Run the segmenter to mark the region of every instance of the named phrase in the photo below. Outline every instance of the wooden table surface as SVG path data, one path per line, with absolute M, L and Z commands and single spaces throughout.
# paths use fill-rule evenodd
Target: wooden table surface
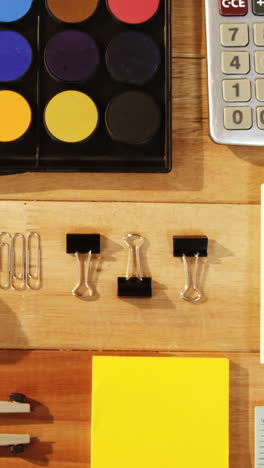
M 0 432 L 6 433 L 28 433 L 33 436 L 38 436 L 21 456 L 10 457 L 5 450 L 1 450 L 0 457 L 0 468 L 29 468 L 33 466 L 48 466 L 52 468 L 90 468 L 91 380 L 92 357 L 96 352 L 80 351 L 32 351 L 1 351 L 0 356 L 0 365 L 1 379 L 0 400 L 5 399 L 10 391 L 18 391 L 30 396 L 33 412 L 28 415 L 1 415 Z M 161 356 L 214 356 L 230 358 L 231 379 L 230 384 L 230 467 L 249 468 L 253 467 L 254 426 L 254 406 L 264 405 L 263 392 L 263 368 L 259 363 L 259 353 L 160 353 Z
M 5 399 L 10 391 L 25 392 L 33 401 L 35 409 L 32 419 L 1 417 L 1 432 L 29 432 L 39 437 L 22 457 L 8 458 L 3 450 L 0 455 L 0 468 L 20 468 L 35 466 L 49 466 L 53 468 L 89 468 L 90 432 L 91 350 L 105 350 L 182 353 L 186 355 L 225 356 L 231 360 L 231 375 L 230 468 L 251 468 L 253 464 L 253 412 L 255 404 L 264 405 L 264 368 L 259 363 L 259 328 L 260 186 L 264 179 L 264 153 L 262 148 L 217 146 L 208 136 L 206 65 L 203 0 L 173 0 L 173 170 L 169 175 L 97 174 L 29 174 L 0 177 L 0 207 L 1 231 L 20 232 L 39 231 L 42 241 L 43 287 L 39 292 L 0 291 L 0 348 L 9 350 L 0 352 L 1 399 Z M 184 303 L 179 297 L 184 281 L 181 261 L 172 256 L 172 236 L 179 234 L 206 234 L 209 238 L 209 258 L 201 263 L 199 278 L 205 297 L 199 305 Z M 70 292 L 76 281 L 75 258 L 65 253 L 65 237 L 67 232 L 100 233 L 102 237 L 102 253 L 93 261 L 92 280 L 96 293 L 91 302 L 86 303 L 73 298 Z M 153 277 L 153 298 L 149 300 L 120 300 L 116 294 L 116 278 L 125 274 L 127 252 L 121 242 L 122 235 L 136 230 L 147 238 L 143 253 L 143 274 Z
M 255 204 L 260 202 L 260 186 L 264 178 L 264 154 L 262 148 L 217 146 L 208 136 L 206 65 L 204 16 L 204 0 L 172 0 L 173 6 L 172 24 L 173 28 L 173 153 L 174 170 L 168 175 L 122 174 L 117 177 L 112 174 L 31 174 L 1 177 L 0 196 L 3 199 L 51 200 L 134 201 L 213 203 L 245 203 Z

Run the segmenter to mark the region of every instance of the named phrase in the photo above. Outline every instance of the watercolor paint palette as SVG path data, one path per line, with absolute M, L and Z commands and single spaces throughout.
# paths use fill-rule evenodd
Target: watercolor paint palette
M 30 171 L 131 172 L 169 172 L 171 168 L 171 21 L 170 0 L 0 0 L 0 173 L 10 173 Z

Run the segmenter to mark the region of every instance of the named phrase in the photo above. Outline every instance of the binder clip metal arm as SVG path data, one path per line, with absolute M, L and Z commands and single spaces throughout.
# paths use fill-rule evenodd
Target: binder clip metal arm
M 208 253 L 208 238 L 205 236 L 173 236 L 173 253 L 175 257 L 181 257 L 183 262 L 185 277 L 185 285 L 184 289 L 181 293 L 181 297 L 186 301 L 193 303 L 198 302 L 202 299 L 203 295 L 199 288 L 197 284 L 198 279 L 197 279 L 199 263 L 199 257 L 207 257 Z M 190 257 L 194 257 L 195 259 L 193 274 L 193 276 L 191 279 L 191 273 L 189 264 L 187 258 Z M 194 296 L 189 295 L 192 291 L 196 292 Z
M 72 295 L 77 298 L 84 300 L 89 300 L 93 296 L 94 292 L 92 287 L 90 284 L 90 267 L 93 254 L 97 254 L 100 253 L 100 234 L 67 234 L 66 242 L 67 242 L 66 250 L 68 254 L 74 254 L 76 258 L 77 263 L 78 277 L 78 281 L 76 285 L 72 291 Z M 80 295 L 78 292 L 82 284 L 81 257 L 85 253 L 87 256 L 85 263 L 85 273 L 84 284 L 86 289 L 88 293 L 87 295 Z
M 144 237 L 138 234 L 127 234 L 122 240 L 129 249 L 128 262 L 127 266 L 126 277 L 118 277 L 118 297 L 135 297 L 146 298 L 152 296 L 152 279 L 149 277 L 143 277 L 142 273 L 140 257 L 140 250 L 145 241 Z M 137 273 L 136 276 L 133 276 L 132 268 L 134 251 L 135 253 L 135 260 Z

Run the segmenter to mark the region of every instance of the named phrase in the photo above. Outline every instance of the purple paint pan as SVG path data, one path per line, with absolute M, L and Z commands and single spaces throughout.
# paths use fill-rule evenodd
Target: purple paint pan
M 45 50 L 45 64 L 48 71 L 55 79 L 67 82 L 82 82 L 92 77 L 95 73 L 99 65 L 100 59 L 99 49 L 94 39 L 89 34 L 74 30 L 67 30 L 57 34 L 50 39 Z

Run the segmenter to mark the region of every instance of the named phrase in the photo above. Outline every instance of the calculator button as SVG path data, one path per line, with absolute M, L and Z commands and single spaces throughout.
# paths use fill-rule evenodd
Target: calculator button
M 257 79 L 256 82 L 256 96 L 257 100 L 262 101 L 264 101 L 264 79 Z
M 241 79 L 235 80 L 229 79 L 231 80 L 223 80 L 222 84 L 223 88 L 223 97 L 226 102 L 245 102 L 250 100 L 251 98 L 251 85 L 250 80 L 246 79 Z
M 226 16 L 243 16 L 247 14 L 248 12 L 248 0 L 218 0 L 219 2 L 219 10 L 221 15 Z
M 231 24 L 221 24 L 220 27 L 220 33 L 221 43 L 223 46 L 230 47 L 240 47 L 247 46 L 249 41 L 249 36 L 248 25 L 246 24 L 233 24 L 229 23 Z
M 255 68 L 256 72 L 260 74 L 264 74 L 264 52 L 260 51 L 256 51 L 258 52 L 255 52 Z
M 253 4 L 253 13 L 256 15 L 264 15 L 264 1 L 262 0 L 252 0 Z
M 252 112 L 250 107 L 228 107 L 224 108 L 224 125 L 226 129 L 231 130 L 246 130 L 251 128 L 252 126 Z
M 257 110 L 257 124 L 260 129 L 264 129 L 264 107 L 258 107 Z
M 228 74 L 246 74 L 248 73 L 250 68 L 249 53 L 247 52 L 236 52 L 232 51 L 234 52 L 222 52 L 222 57 L 221 55 L 222 63 L 222 69 L 223 73 Z
M 258 24 L 254 24 L 254 41 L 257 46 L 264 46 L 264 23 L 256 23 Z

